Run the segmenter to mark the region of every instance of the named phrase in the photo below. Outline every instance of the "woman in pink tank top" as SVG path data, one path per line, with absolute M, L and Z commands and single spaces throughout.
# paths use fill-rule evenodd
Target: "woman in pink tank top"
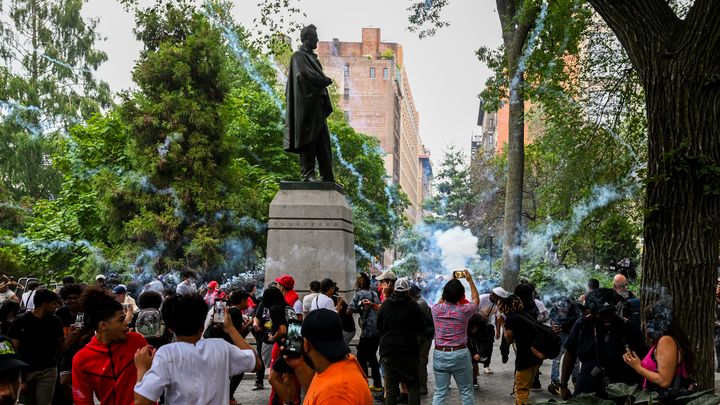
M 646 326 L 646 335 L 653 345 L 642 361 L 635 353 L 628 350 L 623 357 L 625 362 L 644 378 L 643 389 L 648 390 L 666 389 L 671 386 L 676 376 L 687 377 L 692 369 L 694 357 L 687 338 L 672 319 L 670 309 L 656 304 L 647 308 L 645 312 Z

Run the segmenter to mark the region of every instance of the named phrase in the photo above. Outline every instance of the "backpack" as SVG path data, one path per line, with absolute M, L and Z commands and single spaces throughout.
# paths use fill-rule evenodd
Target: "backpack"
M 136 331 L 146 338 L 159 338 L 164 336 L 165 328 L 160 311 L 154 308 L 141 309 L 138 314 L 135 326 Z
M 554 333 L 550 327 L 539 322 L 526 313 L 521 311 L 521 316 L 532 326 L 536 333 L 530 346 L 542 354 L 547 359 L 554 359 L 559 356 L 561 349 L 561 338 Z

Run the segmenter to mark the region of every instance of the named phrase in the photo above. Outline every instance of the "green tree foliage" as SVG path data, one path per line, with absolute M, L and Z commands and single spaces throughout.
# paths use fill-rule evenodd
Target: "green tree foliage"
M 9 197 L 17 201 L 22 197 L 45 198 L 57 194 L 62 176 L 53 168 L 50 157 L 57 149 L 57 131 L 66 129 L 77 121 L 88 118 L 111 104 L 111 94 L 107 84 L 92 77 L 95 71 L 107 58 L 106 54 L 94 48 L 96 41 L 100 39 L 96 31 L 97 21 L 84 19 L 81 15 L 83 0 L 11 0 L 0 3 L 0 36 L 4 39 L 0 45 L 0 99 L 4 104 L 4 117 L 0 125 L 0 142 L 5 146 L 0 153 L 0 174 L 3 188 L 9 191 Z
M 283 117 L 276 101 L 283 88 L 270 61 L 251 46 L 245 30 L 231 21 L 226 3 L 214 3 L 218 17 L 248 54 L 256 74 L 275 91 L 268 93 L 246 69 L 245 62 L 218 23 L 181 1 L 138 10 L 136 35 L 145 45 L 133 75 L 139 89 L 122 95 L 123 102 L 111 111 L 72 128 L 51 161 L 63 175 L 62 187 L 53 201 L 40 200 L 31 211 L 16 203 L 0 206 L 0 235 L 6 243 L 0 250 L 0 265 L 20 274 L 34 274 L 49 280 L 68 273 L 87 279 L 98 271 L 141 272 L 140 281 L 154 274 L 188 266 L 205 271 L 234 274 L 249 268 L 264 254 L 268 207 L 282 180 L 294 180 L 299 172 L 297 156 L 282 151 Z M 344 187 L 354 213 L 358 253 L 358 265 L 363 266 L 393 243 L 397 231 L 404 226 L 402 213 L 408 201 L 399 188 L 386 185 L 384 167 L 377 140 L 352 130 L 339 111 L 329 119 L 330 129 L 337 137 L 340 147 L 335 149 L 335 176 Z M 289 57 L 288 48 L 275 51 Z
M 188 266 L 207 269 L 222 258 L 221 245 L 234 226 L 214 214 L 235 208 L 239 202 L 231 192 L 240 178 L 231 163 L 230 150 L 225 134 L 225 125 L 220 114 L 228 89 L 226 53 L 218 33 L 202 15 L 195 13 L 187 6 L 159 6 L 137 13 L 136 35 L 145 45 L 132 76 L 140 90 L 126 96 L 120 108 L 121 118 L 127 123 L 130 136 L 129 152 L 133 171 L 124 177 L 124 187 L 115 196 L 113 203 L 114 224 L 124 240 L 134 242 L 141 248 L 163 247 L 155 270 L 167 271 Z
M 455 146 L 450 146 L 445 152 L 442 162 L 437 174 L 434 178 L 437 193 L 425 203 L 425 207 L 439 216 L 427 218 L 429 222 L 443 221 L 449 224 L 462 226 L 468 228 L 472 226 L 474 219 L 477 196 L 473 191 L 467 159 L 463 152 Z

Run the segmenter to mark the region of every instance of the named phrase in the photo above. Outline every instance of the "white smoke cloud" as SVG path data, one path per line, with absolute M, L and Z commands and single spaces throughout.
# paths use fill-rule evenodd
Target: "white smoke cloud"
M 445 231 L 438 230 L 433 235 L 437 242 L 437 246 L 441 249 L 441 262 L 446 269 L 451 271 L 466 267 L 467 263 L 471 260 L 478 258 L 477 249 L 478 238 L 472 235 L 470 230 L 459 227 L 455 227 Z

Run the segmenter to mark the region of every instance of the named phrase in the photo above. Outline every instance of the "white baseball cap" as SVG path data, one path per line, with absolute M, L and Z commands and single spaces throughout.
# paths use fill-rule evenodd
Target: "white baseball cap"
M 106 279 L 105 275 L 101 274 L 98 275 L 94 278 L 97 280 L 103 279 Z
M 501 287 L 497 287 L 492 290 L 492 293 L 496 295 L 501 298 L 507 298 L 509 297 L 509 293 L 503 288 Z

